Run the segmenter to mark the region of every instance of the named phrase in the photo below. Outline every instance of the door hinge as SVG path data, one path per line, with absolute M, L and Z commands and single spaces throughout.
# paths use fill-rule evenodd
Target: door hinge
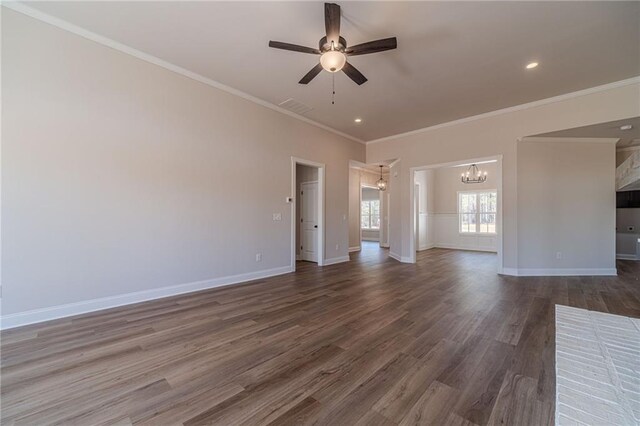
M 303 195 L 303 191 L 301 191 L 301 195 Z
M 302 224 L 303 220 L 301 217 L 301 222 Z
M 303 246 L 300 246 L 301 251 L 303 248 Z

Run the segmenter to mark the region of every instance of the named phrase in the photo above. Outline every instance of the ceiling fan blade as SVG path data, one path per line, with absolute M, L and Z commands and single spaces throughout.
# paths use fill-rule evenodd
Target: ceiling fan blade
M 299 84 L 307 84 L 314 78 L 323 70 L 322 66 L 319 62 L 315 67 L 310 70 L 299 82 Z
M 350 64 L 346 62 L 342 69 L 343 72 L 356 83 L 359 85 L 361 85 L 367 81 L 367 79 L 363 74 Z
M 321 52 L 317 49 L 307 47 L 293 44 L 275 41 L 269 41 L 269 47 L 286 50 L 312 54 L 320 54 Z
M 345 52 L 346 54 L 351 56 L 367 54 L 390 50 L 397 48 L 397 40 L 395 36 L 390 38 L 382 39 L 364 43 L 349 47 Z
M 335 46 L 337 47 L 339 43 L 340 29 L 340 6 L 336 4 L 332 3 L 325 3 L 325 23 L 327 42 L 330 45 L 333 40 Z

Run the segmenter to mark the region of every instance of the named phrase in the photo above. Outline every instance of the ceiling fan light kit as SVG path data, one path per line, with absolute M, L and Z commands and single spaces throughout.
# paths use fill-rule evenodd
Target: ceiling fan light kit
M 300 80 L 298 84 L 307 84 L 320 73 L 323 69 L 331 73 L 343 72 L 358 85 L 364 84 L 368 79 L 348 61 L 348 57 L 379 52 L 397 48 L 397 39 L 393 37 L 364 43 L 349 47 L 345 39 L 340 36 L 340 6 L 333 3 L 324 3 L 326 36 L 320 39 L 318 49 L 282 42 L 270 41 L 269 46 L 273 48 L 311 54 L 320 55 L 319 63 L 313 68 Z
M 322 54 L 320 58 L 320 63 L 325 71 L 333 73 L 340 71 L 344 66 L 346 62 L 346 56 L 342 52 L 335 50 L 331 50 Z

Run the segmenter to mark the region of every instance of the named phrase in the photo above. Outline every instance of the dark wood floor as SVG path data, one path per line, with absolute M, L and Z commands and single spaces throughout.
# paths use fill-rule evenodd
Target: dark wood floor
M 140 304 L 1 333 L 2 424 L 71 424 L 271 424 L 392 425 L 553 424 L 554 407 L 554 304 L 563 304 L 640 318 L 640 267 L 634 262 L 618 262 L 620 277 L 520 278 L 496 276 L 494 254 L 435 249 L 419 253 L 417 265 L 402 264 L 387 258 L 386 251 L 367 247 L 349 263 L 320 268 L 303 262 L 295 274 Z

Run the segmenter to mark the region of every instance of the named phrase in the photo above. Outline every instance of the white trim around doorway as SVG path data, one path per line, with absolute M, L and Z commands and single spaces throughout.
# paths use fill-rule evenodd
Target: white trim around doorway
M 317 249 L 318 253 L 318 266 L 325 266 L 325 216 L 324 212 L 325 198 L 325 164 L 291 156 L 291 196 L 292 200 L 291 205 L 291 267 L 292 271 L 296 271 L 296 232 L 297 234 L 296 207 L 298 199 L 296 185 L 296 164 L 313 167 L 318 169 L 318 202 L 317 206 L 318 210 L 318 245 Z

